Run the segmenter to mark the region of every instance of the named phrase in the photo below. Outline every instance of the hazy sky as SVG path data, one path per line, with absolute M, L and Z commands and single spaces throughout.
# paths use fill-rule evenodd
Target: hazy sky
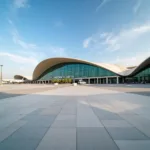
M 37 64 L 44 59 L 52 57 L 70 57 L 82 59 L 95 62 L 102 62 L 118 64 L 129 66 L 138 64 L 150 55 L 150 0 L 0 0 L 0 64 L 4 64 L 3 73 L 4 78 L 11 78 L 16 74 L 23 74 L 28 76 L 32 75 L 32 73 Z

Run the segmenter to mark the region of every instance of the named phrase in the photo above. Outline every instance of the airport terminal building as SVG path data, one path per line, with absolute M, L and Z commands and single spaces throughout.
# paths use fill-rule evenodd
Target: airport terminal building
M 73 79 L 73 81 L 78 82 L 79 80 L 83 80 L 84 81 L 88 84 L 109 84 L 130 83 L 150 83 L 150 57 L 137 66 L 133 67 L 126 67 L 118 65 L 102 63 L 95 63 L 77 59 L 71 58 L 50 58 L 43 61 L 38 64 L 34 70 L 32 77 L 32 80 L 27 78 L 22 75 L 15 75 L 14 78 L 17 79 L 22 79 L 26 82 L 35 83 L 51 83 L 52 79 L 56 79 L 69 78 Z

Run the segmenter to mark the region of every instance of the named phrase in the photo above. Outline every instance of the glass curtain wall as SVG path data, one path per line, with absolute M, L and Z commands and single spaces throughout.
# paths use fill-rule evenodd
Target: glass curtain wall
M 150 83 L 150 65 L 148 66 L 144 69 L 135 75 L 131 77 L 127 77 L 125 78 L 127 83 Z
M 150 83 L 150 66 L 148 66 L 148 67 L 134 76 L 135 79 L 139 82 L 143 82 Z
M 78 78 L 95 77 L 112 76 L 116 76 L 116 74 L 108 70 L 92 65 L 80 63 L 66 63 L 62 64 L 59 64 L 54 66 L 50 68 L 41 75 L 38 80 L 49 80 L 53 78 Z

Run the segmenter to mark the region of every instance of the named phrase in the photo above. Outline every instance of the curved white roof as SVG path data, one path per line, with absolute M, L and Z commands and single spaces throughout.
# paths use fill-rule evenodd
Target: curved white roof
M 61 57 L 58 57 L 54 58 L 50 58 L 43 61 L 38 64 L 35 69 L 33 73 L 33 80 L 39 79 L 37 78 L 49 68 L 55 65 L 62 63 L 71 63 L 69 62 L 76 63 L 74 62 L 89 64 L 100 67 L 113 72 L 117 74 L 117 75 L 124 76 L 129 76 L 134 74 L 138 72 L 143 68 L 147 66 L 149 63 L 150 65 L 150 57 L 149 57 L 145 60 L 138 66 L 134 68 L 130 69 L 127 68 L 123 66 L 111 64 L 103 63 L 96 63 L 83 60 L 72 58 L 65 58 Z
M 120 75 L 122 75 L 122 72 L 126 70 L 127 68 L 123 66 L 113 64 L 101 63 L 94 63 L 97 64 L 99 66 L 104 68 L 107 69 L 109 68 L 109 70 L 116 73 Z
M 141 64 L 136 67 L 130 69 L 126 67 L 119 65 L 104 63 L 96 63 L 83 60 L 72 58 L 65 58 L 61 57 L 57 57 L 55 58 L 51 58 L 44 60 L 38 64 L 34 70 L 32 77 L 31 76 L 17 75 L 14 76 L 14 79 L 21 79 L 25 78 L 27 80 L 34 80 L 38 79 L 40 75 L 44 73 L 45 71 L 51 67 L 61 63 L 83 63 L 92 65 L 100 67 L 115 73 L 116 74 L 120 76 L 131 76 L 137 73 L 141 70 L 148 65 L 150 65 L 150 57 L 149 57 L 142 62 Z
M 19 80 L 25 79 L 28 80 L 32 80 L 32 76 L 26 76 L 20 75 L 16 75 L 15 74 L 14 79 Z
M 131 69 L 128 69 L 122 72 L 123 75 L 125 76 L 129 76 L 133 75 L 137 73 L 148 65 L 150 65 L 150 57 L 149 57 L 146 59 L 136 67 Z

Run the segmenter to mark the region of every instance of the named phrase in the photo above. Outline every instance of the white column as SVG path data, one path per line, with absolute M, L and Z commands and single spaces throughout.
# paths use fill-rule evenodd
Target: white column
M 117 77 L 117 84 L 119 84 L 119 77 Z
M 108 84 L 108 77 L 106 77 L 106 84 Z
M 88 84 L 90 84 L 90 78 L 88 78 Z

